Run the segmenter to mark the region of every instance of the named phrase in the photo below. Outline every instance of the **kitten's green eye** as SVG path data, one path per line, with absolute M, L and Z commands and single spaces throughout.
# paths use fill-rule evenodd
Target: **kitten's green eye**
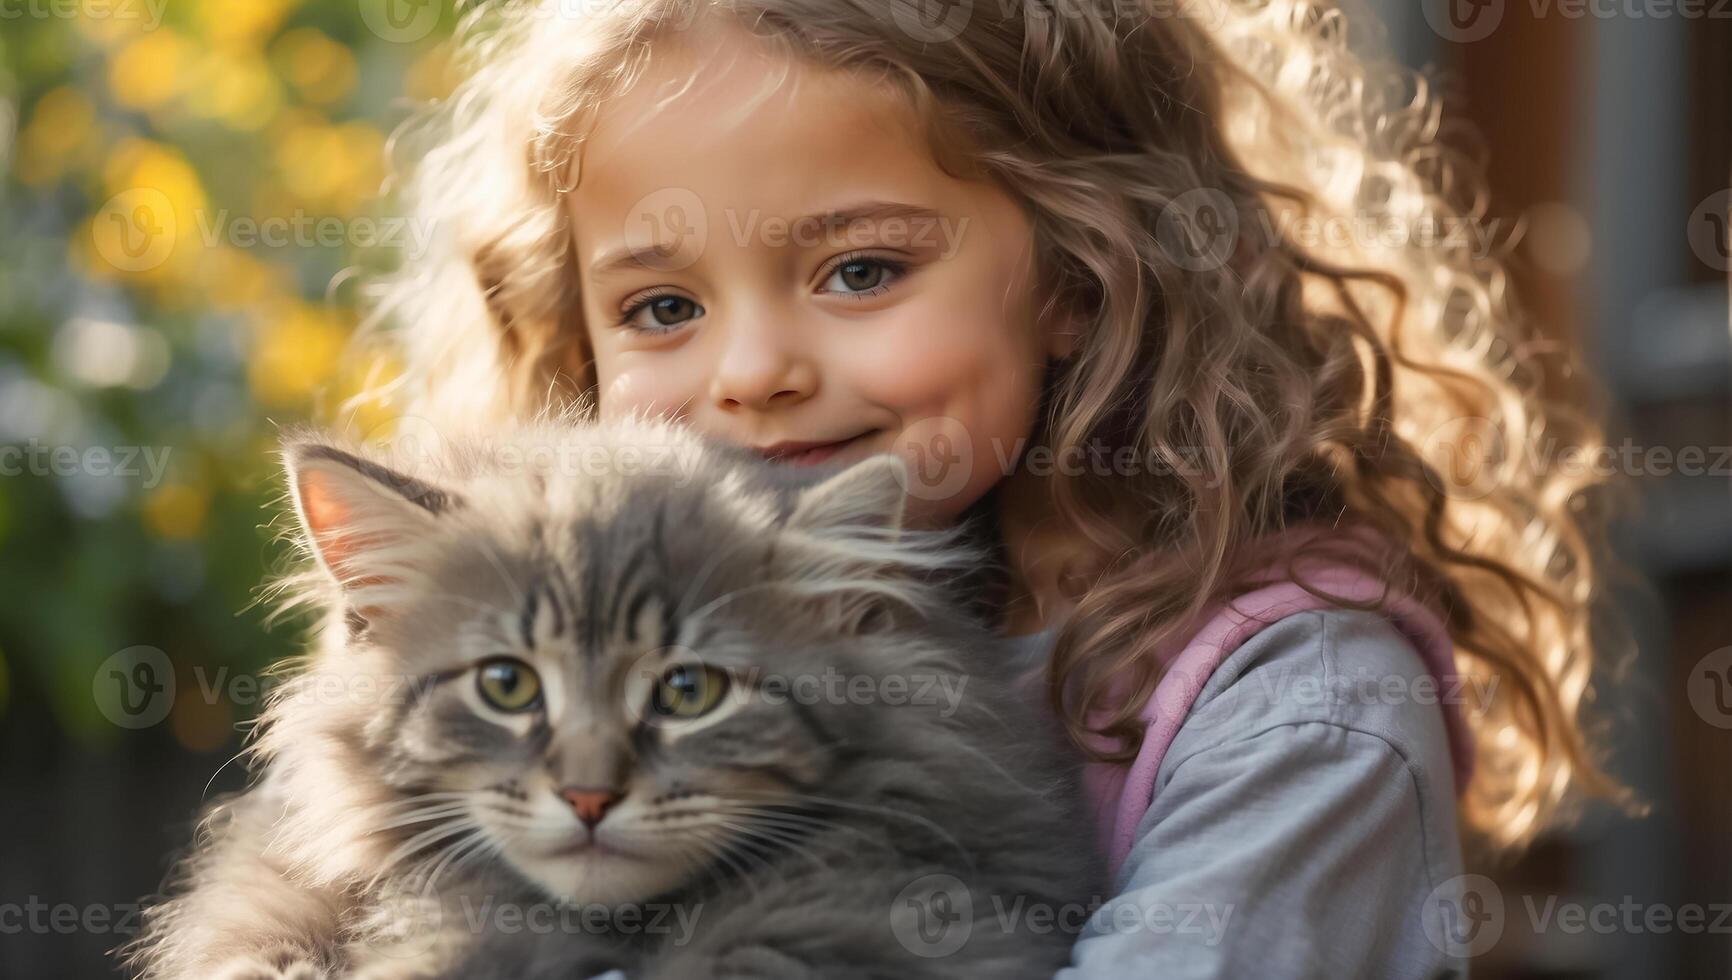
M 476 680 L 480 695 L 488 704 L 502 711 L 511 712 L 525 711 L 537 705 L 541 698 L 541 685 L 537 672 L 527 664 L 514 658 L 498 658 L 482 663 Z
M 668 670 L 658 682 L 652 694 L 651 707 L 657 715 L 680 718 L 695 718 L 706 714 L 719 703 L 729 686 L 729 675 L 717 668 L 677 666 Z

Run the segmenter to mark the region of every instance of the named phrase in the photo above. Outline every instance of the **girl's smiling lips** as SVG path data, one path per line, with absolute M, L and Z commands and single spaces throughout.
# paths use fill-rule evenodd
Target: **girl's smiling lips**
M 842 450 L 878 432 L 876 428 L 840 440 L 830 441 L 784 441 L 765 446 L 752 448 L 771 462 L 795 465 L 811 465 L 822 462 Z

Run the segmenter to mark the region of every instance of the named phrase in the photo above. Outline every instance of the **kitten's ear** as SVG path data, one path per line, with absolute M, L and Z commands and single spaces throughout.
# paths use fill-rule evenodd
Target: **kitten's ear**
M 291 442 L 284 447 L 284 464 L 295 511 L 308 544 L 321 565 L 346 592 L 392 581 L 391 566 L 402 567 L 405 546 L 412 546 L 442 514 L 460 503 L 456 497 L 423 481 L 339 449 L 318 442 Z
M 818 532 L 832 528 L 868 526 L 901 529 L 906 503 L 907 464 L 896 453 L 879 453 L 865 459 L 801 492 L 787 522 L 790 529 Z
M 870 632 L 891 621 L 891 600 L 909 595 L 901 563 L 907 556 L 898 545 L 904 520 L 906 467 L 900 455 L 885 452 L 868 458 L 801 491 L 784 527 L 805 537 L 802 545 L 781 550 L 781 573 L 808 595 L 828 628 L 849 634 Z

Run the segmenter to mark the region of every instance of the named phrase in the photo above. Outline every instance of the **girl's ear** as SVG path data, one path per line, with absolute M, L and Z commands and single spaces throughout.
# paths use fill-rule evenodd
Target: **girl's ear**
M 404 568 L 412 565 L 412 549 L 442 514 L 460 504 L 459 498 L 422 481 L 317 441 L 286 444 L 283 457 L 296 514 L 307 542 L 321 566 L 346 594 L 397 580 Z

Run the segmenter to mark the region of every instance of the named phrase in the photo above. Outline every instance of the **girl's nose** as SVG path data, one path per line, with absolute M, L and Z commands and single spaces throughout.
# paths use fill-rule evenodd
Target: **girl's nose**
M 805 353 L 792 349 L 774 326 L 732 330 L 712 375 L 710 387 L 712 400 L 719 409 L 730 413 L 745 410 L 760 411 L 797 405 L 815 393 L 819 374 L 817 367 Z

